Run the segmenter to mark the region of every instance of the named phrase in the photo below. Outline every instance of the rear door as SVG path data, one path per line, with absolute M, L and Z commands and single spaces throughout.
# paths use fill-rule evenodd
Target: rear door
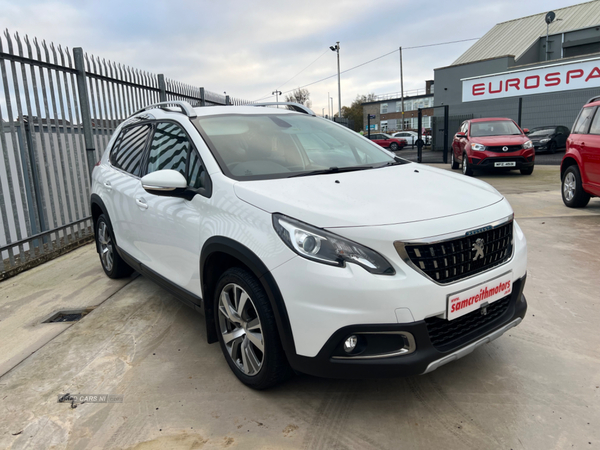
M 594 192 L 596 195 L 600 189 L 600 111 L 596 110 L 594 117 L 591 123 L 589 134 L 582 140 L 580 150 L 584 168 L 583 170 L 589 183 L 595 185 Z
M 557 146 L 558 148 L 562 148 L 566 147 L 566 142 L 569 135 L 569 131 L 567 127 L 562 126 L 558 126 L 556 132 L 556 136 Z
M 136 223 L 136 209 L 135 196 L 136 190 L 140 183 L 141 164 L 151 130 L 151 126 L 147 124 L 130 126 L 122 129 L 115 145 L 111 151 L 109 162 L 112 167 L 104 178 L 104 189 L 109 192 L 110 202 L 105 202 L 113 228 L 118 247 L 122 249 L 137 259 L 142 256 L 136 243 L 138 236 L 139 227 Z

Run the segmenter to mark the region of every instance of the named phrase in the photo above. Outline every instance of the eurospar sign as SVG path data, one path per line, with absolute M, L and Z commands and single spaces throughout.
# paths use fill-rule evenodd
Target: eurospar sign
M 595 58 L 575 62 L 551 65 L 502 73 L 494 75 L 484 76 L 462 79 L 462 102 L 468 102 L 530 95 L 588 88 L 600 88 L 600 58 Z

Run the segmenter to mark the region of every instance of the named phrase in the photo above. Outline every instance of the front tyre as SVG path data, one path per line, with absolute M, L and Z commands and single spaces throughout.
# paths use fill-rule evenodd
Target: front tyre
M 224 272 L 217 283 L 214 301 L 214 319 L 217 326 L 219 340 L 222 351 L 230 368 L 241 382 L 252 388 L 261 390 L 271 387 L 287 379 L 292 373 L 284 353 L 276 326 L 275 318 L 265 291 L 258 280 L 245 269 L 234 267 Z
M 473 171 L 470 166 L 470 164 L 468 162 L 468 157 L 466 153 L 464 153 L 463 156 L 462 167 L 462 171 L 464 175 L 469 176 L 473 176 Z
M 568 207 L 574 208 L 585 207 L 588 203 L 590 199 L 590 195 L 583 190 L 580 172 L 577 165 L 572 165 L 567 168 L 562 179 L 562 185 L 561 189 L 563 202 Z
M 104 271 L 109 278 L 117 279 L 129 276 L 134 270 L 121 258 L 116 249 L 113 231 L 105 215 L 101 214 L 96 222 L 95 235 L 97 250 L 99 254 L 102 266 Z
M 392 144 L 391 142 L 390 149 L 391 151 L 395 151 L 394 152 L 399 150 L 399 145 L 397 143 L 393 142 Z
M 458 169 L 459 169 L 459 163 L 455 161 L 454 152 L 452 149 L 451 154 L 451 169 L 455 170 Z

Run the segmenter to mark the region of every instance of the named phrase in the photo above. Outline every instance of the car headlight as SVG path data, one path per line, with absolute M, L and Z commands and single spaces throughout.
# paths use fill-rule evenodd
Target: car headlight
M 530 140 L 526 141 L 523 145 L 523 149 L 528 149 L 533 147 L 532 141 Z
M 486 150 L 486 146 L 478 143 L 471 143 L 471 149 L 477 151 L 484 151 Z
M 303 257 L 321 263 L 340 267 L 344 267 L 346 262 L 356 264 L 362 267 L 370 273 L 384 275 L 395 275 L 395 270 L 385 258 L 373 250 L 329 232 L 296 220 L 280 214 L 273 214 L 273 225 L 278 235 L 291 250 Z
M 541 143 L 543 144 L 548 142 L 551 140 L 548 138 L 544 138 L 546 139 L 541 139 L 540 142 Z

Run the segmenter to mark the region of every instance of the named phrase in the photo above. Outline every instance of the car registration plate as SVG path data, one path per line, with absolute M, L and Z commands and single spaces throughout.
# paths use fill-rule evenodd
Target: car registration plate
M 516 162 L 514 161 L 510 161 L 506 162 L 496 162 L 494 163 L 494 167 L 514 167 L 516 166 Z
M 453 320 L 475 310 L 479 309 L 505 297 L 512 292 L 512 286 L 513 276 L 512 271 L 481 284 L 460 292 L 448 295 L 447 298 L 447 320 Z

